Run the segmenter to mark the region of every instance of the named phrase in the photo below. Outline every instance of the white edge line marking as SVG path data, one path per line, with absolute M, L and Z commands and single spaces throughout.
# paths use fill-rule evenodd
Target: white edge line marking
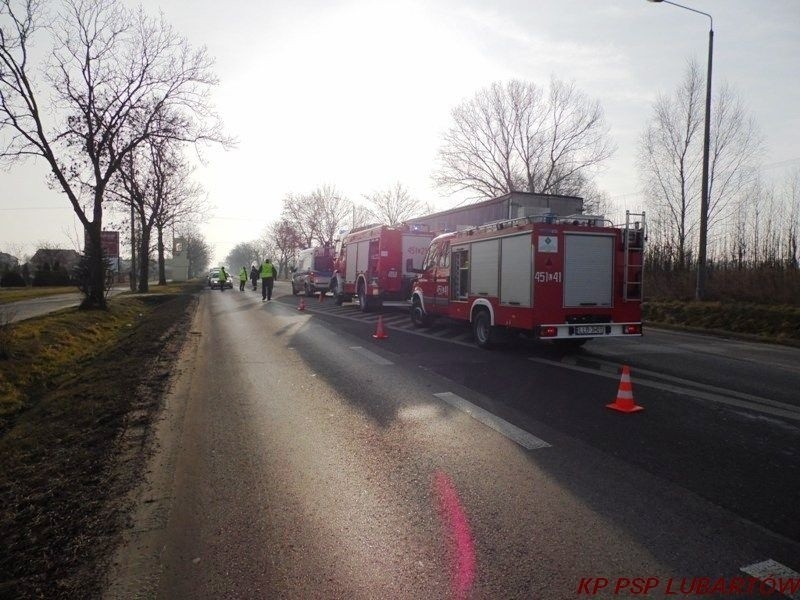
M 641 379 L 635 376 L 635 369 L 632 379 L 633 387 L 648 387 L 674 393 L 679 395 L 699 398 L 718 403 L 781 417 L 800 422 L 800 413 L 727 397 L 690 388 L 683 388 L 673 385 L 659 383 Z M 595 369 L 543 359 L 529 357 L 528 360 L 543 364 L 587 373 L 616 380 L 620 379 L 619 375 L 608 373 Z
M 394 363 L 360 346 L 353 346 L 348 348 L 349 349 L 367 358 L 373 362 L 380 365 L 390 365 L 394 364 Z
M 771 577 L 775 580 L 781 579 L 785 580 L 790 579 L 800 579 L 800 575 L 788 567 L 771 559 L 765 561 L 746 566 L 740 568 L 740 571 L 744 572 L 761 581 Z M 800 600 L 800 591 L 793 594 L 782 594 L 794 600 Z M 780 594 L 781 592 L 780 587 L 770 586 Z
M 543 440 L 487 411 L 471 403 L 465 399 L 451 392 L 433 393 L 437 397 L 470 416 L 481 423 L 503 435 L 526 449 L 533 450 L 552 446 Z

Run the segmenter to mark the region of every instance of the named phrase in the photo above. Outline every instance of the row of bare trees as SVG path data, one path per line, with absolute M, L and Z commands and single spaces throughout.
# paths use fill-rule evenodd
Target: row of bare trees
M 600 104 L 572 85 L 553 78 L 548 90 L 526 81 L 497 82 L 468 98 L 452 111 L 452 126 L 445 132 L 434 179 L 444 191 L 472 194 L 477 200 L 516 191 L 583 196 L 586 211 L 606 214 L 616 212 L 594 180 L 598 169 L 613 151 Z M 724 83 L 716 90 L 712 110 L 709 169 L 708 256 L 711 277 L 719 284 L 722 272 L 776 272 L 765 277 L 775 284 L 764 287 L 774 290 L 800 289 L 800 281 L 788 287 L 786 277 L 798 280 L 800 213 L 800 169 L 779 182 L 766 182 L 759 167 L 765 144 L 754 119 L 733 87 Z M 639 141 L 637 165 L 643 196 L 649 224 L 648 271 L 651 275 L 677 273 L 677 278 L 662 277 L 666 292 L 677 291 L 676 280 L 683 277 L 686 289 L 693 289 L 692 270 L 696 267 L 701 193 L 705 83 L 703 70 L 693 61 L 689 61 L 682 81 L 672 93 L 658 95 Z M 731 294 L 739 284 L 730 275 Z
M 411 218 L 432 211 L 430 205 L 414 197 L 404 184 L 398 182 L 391 186 L 363 195 L 363 202 L 358 204 L 346 198 L 332 184 L 321 185 L 309 193 L 289 193 L 284 199 L 280 218 L 266 227 L 259 239 L 238 244 L 226 257 L 226 263 L 237 268 L 260 262 L 266 257 L 272 257 L 281 272 L 285 274 L 297 250 L 317 246 L 331 246 L 343 231 L 373 223 L 396 226 Z
M 173 140 L 153 137 L 129 155 L 109 187 L 109 191 L 120 206 L 129 210 L 128 229 L 131 233 L 132 264 L 131 287 L 141 292 L 147 292 L 149 287 L 149 270 L 152 251 L 156 252 L 158 269 L 158 284 L 166 285 L 165 259 L 167 251 L 165 236 L 176 229 L 190 229 L 204 219 L 207 209 L 202 187 L 192 179 L 193 169 L 183 154 L 183 145 Z
M 210 103 L 209 92 L 217 82 L 211 60 L 204 48 L 194 48 L 160 17 L 152 18 L 141 9 L 131 10 L 120 0 L 0 0 L 0 157 L 8 162 L 33 156 L 47 163 L 52 185 L 65 194 L 85 231 L 85 251 L 89 261 L 89 277 L 84 308 L 105 308 L 104 267 L 101 245 L 104 211 L 109 201 L 120 198 L 111 188 L 131 190 L 146 183 L 139 176 L 148 169 L 145 158 L 161 153 L 165 161 L 173 157 L 172 144 L 231 143 L 222 133 L 221 124 Z M 139 188 L 139 196 L 130 200 L 134 208 L 146 202 Z

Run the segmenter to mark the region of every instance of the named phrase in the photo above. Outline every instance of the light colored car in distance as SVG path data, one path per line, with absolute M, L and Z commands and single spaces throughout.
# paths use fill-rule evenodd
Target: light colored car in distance
M 319 293 L 328 293 L 330 285 L 330 281 L 334 266 L 333 249 L 329 247 L 315 247 L 299 251 L 296 264 L 291 269 L 291 278 L 292 294 L 297 295 L 303 293 L 307 296 L 313 296 Z

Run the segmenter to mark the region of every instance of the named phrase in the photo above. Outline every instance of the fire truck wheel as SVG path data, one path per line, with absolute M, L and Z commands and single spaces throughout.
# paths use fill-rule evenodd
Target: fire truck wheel
M 431 323 L 430 318 L 424 311 L 419 300 L 415 298 L 411 310 L 411 317 L 412 325 L 416 328 L 422 328 L 429 327 Z
M 476 344 L 481 348 L 488 349 L 494 345 L 495 340 L 495 336 L 492 330 L 490 313 L 485 310 L 478 310 L 474 315 L 472 324 L 473 328 L 473 333 Z
M 365 291 L 365 287 L 363 285 L 359 287 L 358 292 L 359 306 L 359 310 L 366 313 L 371 311 L 372 307 L 368 297 L 367 296 Z
M 304 283 L 304 293 L 306 297 L 310 297 L 314 295 L 313 290 L 309 288 L 308 283 Z

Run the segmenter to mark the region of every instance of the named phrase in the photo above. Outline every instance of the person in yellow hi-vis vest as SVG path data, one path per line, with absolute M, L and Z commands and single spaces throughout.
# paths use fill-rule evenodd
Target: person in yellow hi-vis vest
M 246 267 L 242 266 L 239 274 L 240 284 L 240 288 L 239 286 L 240 291 L 244 291 L 246 282 L 248 278 L 248 273 L 246 269 Z
M 224 266 L 220 266 L 218 279 L 221 291 L 224 292 L 226 286 L 228 275 L 225 270 Z
M 271 299 L 276 271 L 274 266 L 269 259 L 265 259 L 261 267 L 262 291 L 262 301 L 266 300 L 271 302 Z

